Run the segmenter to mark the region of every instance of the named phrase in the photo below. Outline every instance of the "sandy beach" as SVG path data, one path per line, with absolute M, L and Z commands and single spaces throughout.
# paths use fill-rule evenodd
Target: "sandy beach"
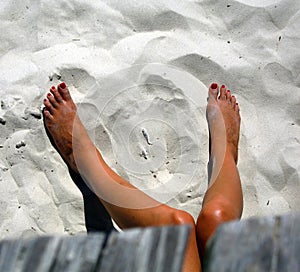
M 189 212 L 196 218 L 201 208 L 202 199 L 207 187 L 208 131 L 205 114 L 208 87 L 213 82 L 224 84 L 235 94 L 240 106 L 242 120 L 238 163 L 244 194 L 244 207 L 243 218 L 300 211 L 300 36 L 300 2 L 296 0 L 244 0 L 234 1 L 210 0 L 196 1 L 168 0 L 128 1 L 106 0 L 19 1 L 5 0 L 0 4 L 0 51 L 0 101 L 0 238 L 60 233 L 75 234 L 85 231 L 82 198 L 80 192 L 69 177 L 65 164 L 50 143 L 44 129 L 41 110 L 44 98 L 51 86 L 66 82 L 76 103 L 81 118 L 108 165 L 123 177 L 158 200 Z

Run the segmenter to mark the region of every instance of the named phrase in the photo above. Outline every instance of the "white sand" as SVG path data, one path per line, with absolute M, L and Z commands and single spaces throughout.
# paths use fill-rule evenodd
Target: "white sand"
M 224 84 L 235 93 L 241 108 L 242 124 L 240 146 L 239 169 L 243 185 L 245 204 L 243 217 L 284 213 L 300 210 L 300 160 L 300 2 L 296 0 L 184 1 L 153 0 L 107 1 L 81 0 L 41 1 L 27 0 L 21 1 L 3 0 L 0 6 L 1 17 L 0 48 L 0 100 L 0 237 L 66 232 L 72 234 L 84 231 L 83 205 L 80 193 L 69 177 L 65 166 L 47 138 L 43 128 L 40 112 L 43 98 L 51 86 L 63 81 L 69 85 L 75 102 L 81 102 L 79 109 L 92 136 L 110 166 L 124 177 L 162 201 L 170 200 L 170 205 L 184 209 L 197 216 L 207 184 L 206 164 L 208 155 L 207 130 L 205 118 L 206 88 L 212 82 Z

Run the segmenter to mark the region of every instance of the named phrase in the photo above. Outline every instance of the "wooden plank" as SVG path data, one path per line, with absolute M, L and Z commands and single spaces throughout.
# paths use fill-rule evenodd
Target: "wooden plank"
M 4 271 L 11 272 L 15 270 L 16 266 L 17 263 L 21 261 L 21 256 L 24 249 L 24 248 L 23 244 L 18 242 L 19 241 L 13 241 L 5 240 L 1 242 L 0 247 L 0 271 Z
M 26 252 L 24 249 L 24 255 L 23 260 L 16 265 L 16 271 L 22 271 L 26 272 L 29 271 L 33 272 L 46 271 L 50 271 L 52 266 L 55 261 L 56 255 L 62 239 L 62 237 L 58 236 L 46 236 L 44 237 L 40 237 L 29 240 L 25 242 L 26 246 Z M 22 241 L 19 242 L 22 243 Z
M 300 271 L 300 215 L 294 215 L 286 216 L 281 217 L 280 220 L 277 234 L 278 246 L 277 252 L 278 256 L 276 263 L 277 271 Z
M 108 238 L 108 242 L 104 245 L 107 238 L 104 233 L 85 235 L 81 235 L 73 237 L 67 236 L 50 236 L 38 237 L 30 239 L 5 240 L 0 242 L 0 271 L 7 272 L 45 272 L 49 271 L 54 272 L 75 272 L 104 271 L 115 272 L 120 271 L 125 272 L 170 271 L 174 272 L 181 271 L 186 244 L 189 236 L 190 227 L 186 226 L 171 226 L 165 227 L 142 228 L 129 230 L 121 233 L 113 232 Z
M 204 270 L 208 272 L 213 271 L 225 272 L 226 271 L 254 271 L 259 272 L 272 271 L 300 271 L 300 215 L 292 214 L 274 217 L 252 218 L 240 221 L 236 221 L 221 225 L 214 236 L 209 242 L 207 252 L 205 257 Z
M 66 237 L 63 239 L 55 259 L 55 262 L 50 272 L 62 272 L 60 271 L 69 272 L 80 272 L 84 271 L 89 272 L 94 270 L 97 264 L 105 239 L 105 235 L 100 233 L 101 234 L 84 235 L 72 237 Z
M 100 265 L 97 271 L 106 272 L 119 272 L 130 271 L 134 272 L 173 271 L 171 272 L 181 271 L 186 244 L 189 236 L 190 228 L 189 226 L 168 226 L 170 227 L 159 228 L 133 229 L 119 234 L 115 233 L 111 234 L 105 249 L 104 249 Z
M 10 272 L 29 271 L 48 271 L 50 268 L 54 259 L 56 252 L 55 252 L 59 244 L 59 237 L 41 237 L 38 239 L 28 239 L 12 240 L 2 241 L 0 245 L 1 249 L 0 254 L 0 271 Z

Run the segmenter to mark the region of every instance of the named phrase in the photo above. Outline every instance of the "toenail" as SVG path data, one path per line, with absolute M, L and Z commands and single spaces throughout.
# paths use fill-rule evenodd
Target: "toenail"
M 46 95 L 49 97 L 51 97 L 51 94 L 49 93 Z
M 217 89 L 217 85 L 218 86 L 216 83 L 212 83 L 211 85 L 211 89 Z
M 60 85 L 61 88 L 64 89 L 66 88 L 66 85 L 63 81 Z
M 227 90 L 227 93 L 230 93 L 230 90 Z
M 54 90 L 55 90 L 55 86 L 52 86 L 51 89 Z
M 47 99 L 42 100 L 45 102 L 47 102 Z
M 223 85 L 220 87 L 224 89 L 225 87 L 225 85 Z

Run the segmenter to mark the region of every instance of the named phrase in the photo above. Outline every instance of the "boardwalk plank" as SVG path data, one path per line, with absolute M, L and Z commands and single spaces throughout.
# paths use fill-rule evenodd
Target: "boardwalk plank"
M 63 239 L 59 249 L 56 256 L 55 263 L 51 271 L 54 272 L 59 272 L 63 271 L 66 272 L 70 272 L 93 271 L 97 265 L 98 259 L 102 249 L 105 238 L 105 234 L 95 234 L 91 235 L 83 235 L 72 237 L 67 237 Z
M 100 268 L 98 271 L 104 272 L 108 272 L 112 271 L 117 272 L 128 271 L 137 272 L 158 271 L 156 272 L 171 271 L 181 271 L 184 253 L 190 229 L 188 226 L 182 227 L 174 227 L 137 229 L 126 231 L 126 233 L 112 234 L 109 239 L 107 246 L 104 250 Z
M 99 271 L 103 272 L 108 271 L 137 272 L 169 271 L 176 272 L 181 270 L 186 245 L 189 235 L 190 227 L 186 226 L 171 226 L 169 227 L 159 227 L 134 229 L 119 233 L 115 232 L 107 237 L 104 233 L 85 235 L 81 235 L 73 237 L 67 236 L 48 236 L 26 239 L 4 240 L 0 242 L 0 272 L 51 272 L 90 272 Z M 106 238 L 109 241 L 105 244 Z
M 205 272 L 212 272 L 216 271 L 220 272 L 231 271 L 235 272 L 254 271 L 259 272 L 274 271 L 300 271 L 300 214 L 289 214 L 281 216 L 257 218 L 251 218 L 247 220 L 237 221 L 224 224 L 220 226 L 216 233 L 209 242 L 207 252 L 205 259 Z

